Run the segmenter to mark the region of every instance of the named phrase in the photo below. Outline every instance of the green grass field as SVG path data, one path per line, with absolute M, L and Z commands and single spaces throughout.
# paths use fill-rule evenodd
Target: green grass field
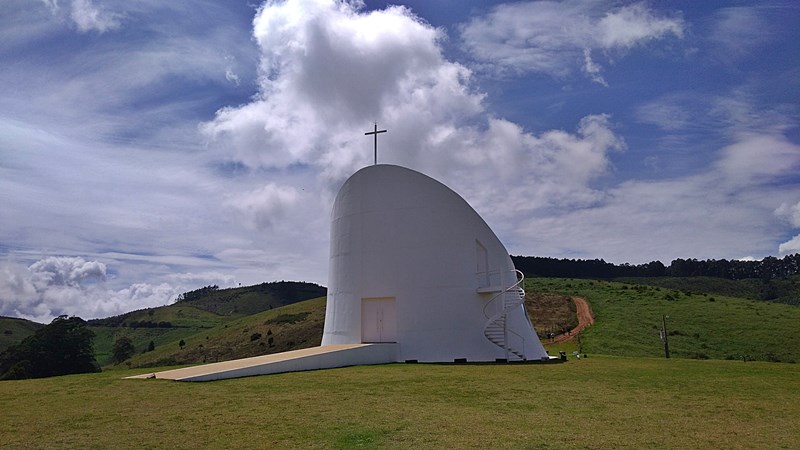
M 142 372 L 133 370 L 0 383 L 0 443 L 11 448 L 533 448 L 800 448 L 800 365 L 756 362 L 603 357 L 591 357 L 552 365 L 445 365 L 401 364 L 356 367 L 200 383 L 185 383 L 160 380 L 125 380 L 121 376 Z
M 588 353 L 627 356 L 656 357 L 663 354 L 663 345 L 658 334 L 662 324 L 662 315 L 668 315 L 668 337 L 672 356 L 677 358 L 712 359 L 738 359 L 745 358 L 767 361 L 800 362 L 800 307 L 784 304 L 687 292 L 651 286 L 632 285 L 616 282 L 584 280 L 535 278 L 526 280 L 526 290 L 557 293 L 586 297 L 593 311 L 597 322 L 582 334 L 583 350 Z

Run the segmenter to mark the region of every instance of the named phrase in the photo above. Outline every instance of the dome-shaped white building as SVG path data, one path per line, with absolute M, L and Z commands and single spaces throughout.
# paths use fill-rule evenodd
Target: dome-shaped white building
M 455 192 L 432 178 L 406 168 L 390 165 L 373 165 L 358 171 L 341 187 L 333 206 L 327 308 L 322 344 L 396 343 L 396 361 L 443 362 L 463 361 L 536 360 L 548 358 L 522 306 L 523 292 L 517 285 L 517 273 L 506 249 L 482 218 Z

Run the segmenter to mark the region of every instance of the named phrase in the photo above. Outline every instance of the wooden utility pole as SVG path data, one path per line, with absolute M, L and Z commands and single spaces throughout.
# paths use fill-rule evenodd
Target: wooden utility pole
M 374 135 L 374 164 L 377 165 L 377 138 L 379 133 L 384 133 L 388 131 L 386 130 L 378 130 L 377 127 L 377 123 L 375 123 L 374 126 L 374 130 L 370 132 L 366 132 L 365 135 Z
M 665 358 L 668 359 L 670 358 L 670 353 L 668 341 L 667 320 L 668 316 L 664 315 L 662 315 L 662 319 L 663 327 L 662 331 L 663 335 L 664 348 Z

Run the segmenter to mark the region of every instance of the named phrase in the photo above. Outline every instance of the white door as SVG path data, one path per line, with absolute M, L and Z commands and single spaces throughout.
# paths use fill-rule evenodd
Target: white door
M 388 297 L 386 298 L 363 298 L 361 311 L 362 317 L 362 343 L 370 343 L 397 342 L 397 328 L 395 302 L 395 298 Z

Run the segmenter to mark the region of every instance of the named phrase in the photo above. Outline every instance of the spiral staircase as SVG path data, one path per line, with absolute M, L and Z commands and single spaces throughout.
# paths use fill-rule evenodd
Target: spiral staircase
M 484 307 L 484 314 L 488 319 L 484 328 L 484 334 L 487 339 L 504 350 L 506 355 L 506 361 L 525 361 L 525 341 L 523 337 L 508 327 L 507 319 L 510 312 L 516 308 L 520 308 L 524 301 L 525 293 L 521 286 L 524 280 L 524 276 L 521 271 L 515 269 L 517 281 L 512 285 L 499 291 Z M 491 316 L 488 311 L 490 307 L 495 311 Z

